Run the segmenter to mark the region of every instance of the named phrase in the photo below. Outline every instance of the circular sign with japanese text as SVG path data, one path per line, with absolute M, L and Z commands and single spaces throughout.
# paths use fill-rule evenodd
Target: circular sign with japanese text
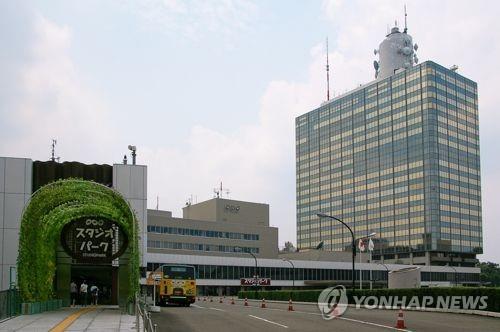
M 127 247 L 128 239 L 122 228 L 118 223 L 104 218 L 83 217 L 66 224 L 63 228 L 61 234 L 61 243 L 65 251 L 73 258 L 79 261 L 95 263 L 102 262 L 110 262 L 123 254 Z

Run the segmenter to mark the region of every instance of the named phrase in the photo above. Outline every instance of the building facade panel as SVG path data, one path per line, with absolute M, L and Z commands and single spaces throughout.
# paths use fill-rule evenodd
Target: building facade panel
M 147 251 L 147 167 L 140 165 L 114 164 L 113 167 L 113 188 L 120 192 L 129 203 L 136 214 L 140 230 L 139 235 L 139 246 L 141 249 L 141 255 L 140 260 L 141 266 L 146 264 L 145 256 L 144 256 Z
M 6 158 L 2 157 L 0 157 L 0 193 L 6 192 L 5 191 L 5 166 Z
M 2 202 L 0 204 L 0 237 L 2 237 L 0 253 L 0 289 L 5 289 L 9 287 L 9 279 L 10 267 L 16 267 L 18 247 L 19 231 L 22 213 L 25 205 L 31 195 L 31 178 L 32 160 L 23 158 L 14 158 L 0 157 L 0 199 Z
M 24 194 L 27 187 L 26 183 L 29 179 L 26 175 L 26 159 L 22 158 L 5 158 L 5 168 L 4 189 L 6 193 L 11 193 Z

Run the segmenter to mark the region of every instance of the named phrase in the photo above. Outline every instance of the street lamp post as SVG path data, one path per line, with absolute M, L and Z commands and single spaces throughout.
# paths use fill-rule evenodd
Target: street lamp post
M 288 259 L 284 258 L 282 258 L 282 260 L 288 262 L 290 265 L 291 263 L 292 269 L 292 288 L 294 291 L 295 287 L 295 267 L 292 261 Z
M 256 256 L 251 252 L 250 251 L 246 252 L 243 251 L 242 248 L 238 247 L 236 247 L 235 246 L 234 251 L 239 252 L 250 254 L 254 259 L 255 260 L 254 275 L 254 285 L 255 297 L 257 300 L 257 291 L 258 281 L 257 268 L 258 270 L 257 260 Z
M 454 283 L 453 281 L 454 286 L 457 286 L 458 285 L 457 278 L 457 272 L 456 268 L 450 265 L 448 267 L 452 268 L 454 272 L 454 278 L 453 276 Z
M 386 264 L 378 262 L 376 264 L 384 266 L 387 272 L 387 288 L 389 288 L 388 285 L 388 279 L 389 269 Z
M 254 289 L 255 299 L 257 299 L 257 295 L 258 279 L 257 270 L 258 268 L 257 263 L 257 259 L 255 255 L 251 252 L 249 250 L 248 254 L 249 254 L 253 257 L 255 261 L 254 274 Z
M 352 290 L 356 289 L 355 288 L 355 260 L 356 252 L 355 239 L 354 234 L 351 228 L 345 223 L 341 220 L 335 217 L 321 213 L 319 213 L 316 215 L 320 218 L 325 217 L 325 218 L 329 218 L 337 221 L 343 224 L 350 231 L 352 240 L 351 247 L 352 245 Z

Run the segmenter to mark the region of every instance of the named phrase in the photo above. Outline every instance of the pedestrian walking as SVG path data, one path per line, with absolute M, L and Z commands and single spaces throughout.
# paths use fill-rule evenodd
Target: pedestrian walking
M 91 294 L 92 298 L 92 305 L 97 305 L 98 303 L 99 289 L 96 285 L 92 285 L 90 289 Z
M 88 285 L 86 284 L 86 280 L 84 280 L 82 284 L 80 286 L 80 294 L 83 307 L 87 305 L 88 297 Z
M 78 289 L 77 285 L 73 279 L 70 285 L 70 295 L 71 305 L 73 308 L 76 304 L 78 295 Z

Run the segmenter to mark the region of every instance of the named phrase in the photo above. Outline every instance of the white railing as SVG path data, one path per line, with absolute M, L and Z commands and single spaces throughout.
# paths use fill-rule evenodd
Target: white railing
M 157 332 L 157 324 L 153 324 L 151 319 L 151 315 L 149 312 L 149 305 L 143 300 L 136 296 L 136 305 L 135 309 L 136 313 L 136 331 L 139 332 L 141 331 L 141 325 L 143 332 Z

